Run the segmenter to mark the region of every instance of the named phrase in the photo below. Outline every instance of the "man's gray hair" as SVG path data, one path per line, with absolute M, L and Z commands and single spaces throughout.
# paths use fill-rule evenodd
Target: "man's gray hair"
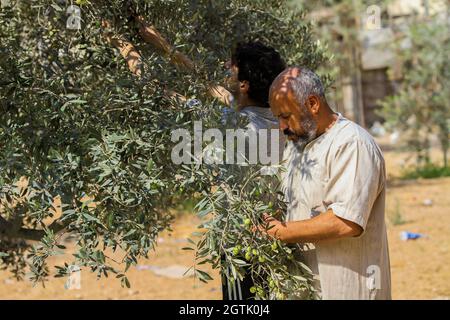
M 299 75 L 290 81 L 290 85 L 298 101 L 303 105 L 306 101 L 309 96 L 314 95 L 320 98 L 325 100 L 325 94 L 323 85 L 318 75 L 314 72 L 307 68 L 303 67 L 297 67 L 300 71 Z

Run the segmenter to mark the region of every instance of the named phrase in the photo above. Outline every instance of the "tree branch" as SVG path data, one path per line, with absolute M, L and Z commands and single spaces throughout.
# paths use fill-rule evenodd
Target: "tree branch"
M 139 33 L 143 40 L 153 46 L 156 50 L 160 51 L 165 55 L 170 57 L 170 61 L 176 65 L 189 71 L 193 71 L 195 67 L 195 63 L 185 55 L 177 50 L 157 31 L 155 27 L 147 23 L 143 17 L 139 15 L 133 15 L 134 18 L 139 28 Z M 227 105 L 231 105 L 231 93 L 223 87 L 219 85 L 213 85 L 208 90 L 208 94 L 218 99 Z
M 166 56 L 170 56 L 171 62 L 178 66 L 190 71 L 194 71 L 195 64 L 187 57 L 182 53 L 174 49 L 154 27 L 146 23 L 143 17 L 134 15 L 134 17 L 139 27 L 139 33 L 144 41 L 152 45 Z M 139 77 L 142 75 L 142 71 L 141 67 L 142 59 L 140 54 L 133 44 L 122 35 L 114 36 L 111 31 L 107 31 L 104 36 L 108 42 L 119 50 L 122 56 L 126 61 L 131 72 Z M 224 87 L 217 85 L 213 85 L 208 90 L 208 94 L 227 105 L 231 105 L 231 95 Z M 167 95 L 179 101 L 187 102 L 187 98 L 177 92 L 170 90 L 166 90 Z M 111 23 L 107 20 L 102 20 L 102 27 L 106 29 L 111 29 Z
M 8 238 L 18 238 L 26 240 L 40 241 L 46 234 L 44 230 L 21 228 L 15 229 L 12 223 L 8 221 L 1 216 L 0 217 L 0 236 Z M 55 233 L 57 233 L 65 229 L 69 224 L 64 224 L 58 221 L 54 221 L 48 228 Z
M 106 40 L 113 46 L 117 48 L 122 56 L 125 60 L 131 72 L 138 77 L 141 77 L 142 73 L 142 59 L 140 54 L 133 44 L 129 41 L 122 35 L 117 36 L 113 36 L 112 32 L 106 31 L 105 36 Z M 186 102 L 187 98 L 180 94 L 174 91 L 170 90 L 165 90 L 166 95 L 179 101 Z M 111 25 L 110 21 L 106 20 L 102 20 L 102 27 L 106 29 L 110 29 Z
M 130 70 L 134 74 L 139 77 L 142 73 L 141 66 L 141 56 L 138 51 L 133 44 L 120 35 L 115 37 L 111 32 L 106 32 L 105 37 L 108 42 L 119 50 L 121 55 L 125 59 Z M 111 23 L 106 20 L 102 20 L 102 27 L 106 29 L 110 29 Z
M 157 50 L 161 52 L 166 56 L 170 57 L 170 61 L 179 67 L 192 71 L 195 67 L 194 62 L 185 55 L 177 50 L 172 46 L 168 42 L 156 29 L 155 27 L 146 23 L 143 17 L 139 15 L 134 15 L 134 18 L 137 23 L 138 27 L 138 31 L 140 35 L 144 41 L 150 44 Z

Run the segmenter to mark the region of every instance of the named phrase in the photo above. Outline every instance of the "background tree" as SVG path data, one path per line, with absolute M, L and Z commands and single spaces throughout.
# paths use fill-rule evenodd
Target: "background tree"
M 366 20 L 371 7 L 376 7 L 379 11 L 381 20 L 382 7 L 383 9 L 390 0 L 376 1 L 376 2 L 364 0 L 327 0 L 315 1 L 295 0 L 296 7 L 308 11 L 307 19 L 313 23 L 314 27 L 313 31 L 317 37 L 327 50 L 329 57 L 327 63 L 323 64 L 321 69 L 329 76 L 329 81 L 333 80 L 333 90 L 330 90 L 329 97 L 337 109 L 342 108 L 343 88 L 351 86 L 351 100 L 353 120 L 364 127 L 366 126 L 366 120 L 364 115 L 362 79 L 362 59 L 363 45 L 361 36 L 367 22 Z
M 220 127 L 221 109 L 228 100 L 227 92 L 218 85 L 223 79 L 223 64 L 229 57 L 232 46 L 239 40 L 261 40 L 279 49 L 288 62 L 316 69 L 325 58 L 311 35 L 310 27 L 304 20 L 304 13 L 292 13 L 286 1 L 268 0 L 254 2 L 235 0 L 229 1 L 185 0 L 163 1 L 41 0 L 29 1 L 11 0 L 0 11 L 0 105 L 2 116 L 0 120 L 0 266 L 12 271 L 20 279 L 28 269 L 34 282 L 43 282 L 52 273 L 45 259 L 64 249 L 60 237 L 69 233 L 75 236 L 77 248 L 72 260 L 56 268 L 58 276 L 68 275 L 70 263 L 88 267 L 100 277 L 113 272 L 127 286 L 126 270 L 155 248 L 155 240 L 159 232 L 171 226 L 170 208 L 186 199 L 197 198 L 200 216 L 212 215 L 198 245 L 199 264 L 209 262 L 219 268 L 218 255 L 224 250 L 233 251 L 235 258 L 227 260 L 238 277 L 244 264 L 251 264 L 255 275 L 264 268 L 272 278 L 257 279 L 257 293 L 263 299 L 274 293 L 279 299 L 296 288 L 309 290 L 310 278 L 305 267 L 293 261 L 294 267 L 301 269 L 295 278 L 282 267 L 293 258 L 291 249 L 248 231 L 248 219 L 255 224 L 262 211 L 272 211 L 283 206 L 282 199 L 277 198 L 269 205 L 260 195 L 265 191 L 263 178 L 254 178 L 258 168 L 249 168 L 236 175 L 237 166 L 221 165 L 175 165 L 171 160 L 171 131 L 180 128 L 192 130 L 194 120 L 207 119 L 204 127 Z M 229 246 L 238 242 L 252 247 L 251 258 L 246 261 L 238 258 L 244 253 Z M 117 268 L 106 254 L 105 249 L 122 250 L 123 258 Z M 196 275 L 205 282 L 210 276 L 196 268 Z M 224 196 L 231 205 L 221 205 Z M 78 4 L 79 10 L 68 6 Z
M 447 19 L 440 17 L 432 17 L 428 19 L 411 23 L 403 34 L 399 34 L 394 45 L 401 63 L 403 76 L 397 92 L 383 101 L 381 113 L 391 128 L 400 130 L 407 146 L 416 152 L 418 166 L 429 164 L 430 160 L 429 152 L 431 135 L 436 135 L 439 140 L 443 156 L 443 164 L 446 168 L 448 164 L 447 155 L 449 146 L 450 122 L 449 118 L 450 110 L 450 92 L 448 86 L 450 79 L 450 68 L 448 56 L 450 49 L 450 40 L 449 36 L 450 26 Z M 409 39 L 406 47 L 404 39 Z

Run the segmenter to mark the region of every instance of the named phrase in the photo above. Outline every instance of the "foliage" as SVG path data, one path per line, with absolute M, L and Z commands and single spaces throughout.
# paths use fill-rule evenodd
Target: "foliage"
M 332 86 L 327 95 L 329 102 L 332 102 L 337 110 L 343 110 L 344 88 L 350 85 L 353 87 L 353 101 L 354 109 L 352 111 L 354 120 L 360 124 L 364 124 L 363 117 L 359 110 L 362 106 L 362 93 L 359 84 L 361 81 L 363 41 L 362 37 L 366 28 L 367 18 L 372 13 L 371 8 L 375 7 L 379 9 L 380 17 L 380 25 L 382 17 L 381 14 L 390 0 L 385 0 L 376 2 L 364 0 L 324 0 L 318 1 L 292 0 L 296 7 L 308 11 L 307 19 L 309 19 L 314 26 L 313 32 L 321 42 L 323 47 L 326 48 L 327 58 L 326 62 L 322 65 L 319 71 L 328 74 L 327 82 Z
M 197 266 L 209 263 L 215 268 L 221 267 L 226 277 L 230 279 L 242 279 L 246 272 L 251 276 L 255 285 L 251 290 L 258 299 L 280 299 L 293 298 L 312 299 L 316 297 L 311 270 L 295 257 L 302 250 L 298 244 L 289 246 L 260 232 L 254 230 L 254 226 L 263 225 L 261 218 L 264 213 L 270 213 L 283 221 L 286 208 L 280 186 L 279 175 L 261 175 L 262 165 L 243 166 L 230 164 L 223 165 L 203 166 L 202 170 L 205 176 L 213 177 L 212 190 L 203 192 L 203 196 L 197 205 L 198 216 L 205 220 L 198 228 L 207 229 L 205 233 L 195 234 L 201 237 L 196 246 L 197 250 L 196 255 Z M 237 127 L 244 127 L 246 119 L 237 118 Z M 200 280 L 205 281 L 209 279 L 209 275 L 199 272 Z M 230 126 L 227 121 L 223 126 L 217 123 L 217 127 L 224 131 Z
M 404 36 L 408 38 L 411 44 L 406 48 L 399 48 L 400 43 L 404 43 L 402 36 L 395 44 L 402 63 L 403 77 L 399 89 L 394 95 L 383 100 L 381 114 L 386 119 L 388 126 L 401 131 L 407 146 L 417 153 L 417 166 L 420 167 L 429 162 L 430 136 L 434 134 L 439 138 L 443 155 L 443 165 L 447 168 L 447 152 L 449 147 L 450 127 L 450 92 L 448 86 L 450 79 L 450 68 L 448 56 L 450 49 L 449 24 L 437 17 L 430 21 L 421 21 L 410 25 Z
M 450 167 L 446 167 L 435 165 L 437 164 L 429 163 L 425 165 L 417 168 L 406 170 L 402 174 L 401 179 L 417 179 L 419 178 L 430 179 L 442 177 L 450 177 Z
M 43 282 L 52 272 L 47 263 L 47 258 L 64 249 L 59 239 L 67 232 L 76 236 L 77 249 L 70 263 L 89 268 L 100 277 L 114 272 L 124 285 L 130 285 L 124 274 L 128 268 L 155 248 L 155 240 L 159 232 L 170 227 L 170 208 L 198 196 L 201 215 L 211 211 L 214 217 L 204 225 L 207 230 L 199 244 L 198 256 L 218 267 L 217 258 L 224 251 L 229 258 L 230 245 L 238 243 L 258 249 L 265 261 L 249 259 L 253 268 L 265 268 L 273 276 L 279 277 L 273 291 L 282 283 L 304 288 L 309 278 L 294 278 L 281 270 L 285 260 L 291 257 L 288 249 L 278 243 L 274 250 L 272 240 L 254 236 L 242 222 L 249 217 L 254 224 L 261 212 L 271 210 L 259 195 L 265 184 L 253 175 L 259 169 L 225 165 L 176 165 L 169 159 L 172 148 L 171 132 L 178 128 L 192 129 L 194 120 L 207 119 L 206 127 L 219 126 L 222 105 L 207 93 L 210 86 L 223 80 L 222 64 L 229 58 L 231 48 L 238 40 L 259 39 L 279 49 L 289 64 L 305 65 L 315 70 L 325 57 L 312 38 L 309 25 L 304 22 L 302 13 L 291 13 L 283 0 L 270 0 L 254 2 L 236 0 L 229 1 L 185 0 L 161 1 L 79 1 L 82 18 L 80 30 L 66 29 L 66 9 L 72 1 L 56 0 L 15 1 L 0 10 L 0 105 L 2 116 L 0 120 L 0 241 L 0 265 L 21 278 L 27 265 L 33 282 Z M 192 58 L 196 66 L 188 71 L 174 64 L 170 55 L 164 55 L 139 36 L 139 27 L 131 17 L 141 15 L 175 45 L 174 49 Z M 143 72 L 140 77 L 133 75 L 118 50 L 105 39 L 106 32 L 125 37 L 133 43 L 141 55 L 140 66 Z M 118 268 L 106 254 L 107 250 L 124 252 Z M 227 262 L 239 273 L 243 264 L 239 253 Z M 169 95 L 171 90 L 188 99 L 198 98 L 203 104 L 191 104 Z M 62 216 L 55 215 L 55 200 L 60 197 L 62 205 Z M 58 276 L 68 275 L 68 263 L 56 268 Z M 261 294 L 270 283 L 266 279 L 260 279 Z M 203 281 L 210 277 L 198 269 L 196 273 Z M 106 31 L 102 19 L 112 22 Z M 22 178 L 27 183 L 17 184 Z M 280 206 L 281 200 L 272 202 Z

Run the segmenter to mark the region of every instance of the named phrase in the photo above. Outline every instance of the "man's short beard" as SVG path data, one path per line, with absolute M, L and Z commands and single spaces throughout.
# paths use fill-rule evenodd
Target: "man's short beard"
M 303 134 L 299 136 L 298 135 L 298 140 L 294 142 L 296 146 L 303 150 L 304 146 L 313 140 L 317 137 L 317 124 L 315 120 L 313 119 L 311 115 L 308 115 L 301 120 L 301 126 L 303 130 Z

